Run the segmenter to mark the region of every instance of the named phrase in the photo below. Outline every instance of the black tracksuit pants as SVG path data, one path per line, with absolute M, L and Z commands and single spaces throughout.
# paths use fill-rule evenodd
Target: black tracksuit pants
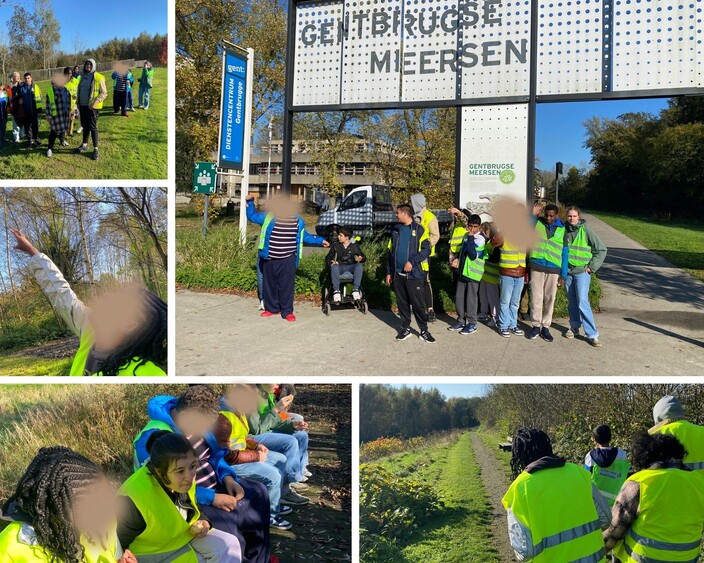
M 410 328 L 411 320 L 411 308 L 415 317 L 417 323 L 421 331 L 426 331 L 428 326 L 428 317 L 426 309 L 424 290 L 425 279 L 416 280 L 414 279 L 408 279 L 407 275 L 396 273 L 393 278 L 393 286 L 396 297 L 397 305 L 402 322 L 402 328 Z

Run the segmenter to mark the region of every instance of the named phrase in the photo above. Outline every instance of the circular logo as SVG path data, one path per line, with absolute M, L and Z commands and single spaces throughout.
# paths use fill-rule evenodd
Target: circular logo
M 499 176 L 499 180 L 504 184 L 511 184 L 515 179 L 515 175 L 514 171 L 510 170 L 507 169 L 502 171 Z

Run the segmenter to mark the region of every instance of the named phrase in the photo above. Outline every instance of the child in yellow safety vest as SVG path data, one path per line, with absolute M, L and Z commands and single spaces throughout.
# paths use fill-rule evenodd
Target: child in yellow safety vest
M 459 331 L 461 335 L 468 335 L 474 333 L 477 329 L 477 319 L 479 288 L 484 271 L 485 239 L 480 231 L 481 219 L 479 215 L 473 214 L 468 218 L 467 233 L 464 235 L 458 257 L 450 265 L 457 270 L 457 275 L 455 304 L 458 317 L 457 322 L 448 327 L 448 331 Z
M 3 519 L 12 522 L 0 534 L 0 553 L 3 563 L 138 563 L 130 550 L 123 550 L 116 533 L 116 502 L 114 490 L 100 467 L 83 456 L 65 447 L 41 448 L 17 484 L 15 492 L 3 506 Z
M 488 326 L 495 328 L 498 324 L 498 317 L 500 304 L 499 293 L 499 266 L 501 250 L 498 246 L 494 246 L 496 239 L 497 231 L 494 223 L 488 222 L 484 222 L 481 226 L 481 231 L 486 241 L 485 248 L 485 255 L 484 272 L 480 283 L 479 300 L 479 312 L 478 319 L 482 321 L 488 321 Z
M 146 448 L 150 456 L 149 461 L 124 482 L 119 492 L 122 501 L 117 532 L 121 544 L 131 549 L 139 560 L 181 563 L 216 562 L 229 562 L 238 563 L 242 561 L 242 546 L 236 536 L 213 528 L 208 520 L 202 517 L 196 497 L 196 476 L 200 465 L 196 451 L 185 436 L 164 430 L 157 430 L 148 437 Z
M 69 67 L 66 67 L 63 73 L 57 73 L 53 75 L 50 88 L 48 88 L 46 98 L 46 112 L 50 130 L 46 155 L 50 159 L 53 155 L 53 150 L 58 137 L 61 146 L 66 147 L 70 145 L 66 140 L 66 133 L 69 127 L 71 110 L 71 95 L 66 86 L 71 76 L 71 71 Z
M 225 456 L 225 461 L 234 468 L 238 476 L 257 481 L 265 485 L 269 494 L 270 512 L 270 527 L 282 530 L 290 530 L 293 525 L 282 517 L 292 512 L 291 505 L 308 505 L 309 499 L 292 491 L 286 479 L 286 456 L 278 452 L 270 450 L 252 437 L 247 417 L 258 413 L 259 397 L 257 390 L 252 385 L 238 384 L 230 387 L 225 397 L 221 398 L 221 410 L 213 432 L 220 446 L 227 447 L 230 451 Z
M 27 265 L 53 308 L 70 330 L 80 338 L 78 349 L 68 375 L 73 376 L 93 375 L 102 376 L 163 376 L 167 355 L 167 309 L 164 301 L 141 286 L 127 285 L 103 293 L 93 299 L 90 308 L 78 298 L 61 272 L 48 256 L 39 252 L 19 230 L 9 229 L 17 242 L 15 249 L 28 255 Z

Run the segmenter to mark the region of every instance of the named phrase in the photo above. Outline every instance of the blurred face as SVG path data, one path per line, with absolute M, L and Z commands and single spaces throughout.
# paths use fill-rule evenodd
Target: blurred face
M 171 465 L 166 475 L 159 475 L 167 487 L 177 493 L 187 493 L 190 489 L 196 476 L 198 468 L 198 462 L 194 454 L 190 453 L 184 457 L 177 460 Z
M 64 75 L 62 71 L 61 73 L 54 73 L 51 80 L 52 84 L 53 84 L 58 87 L 64 87 L 68 80 L 68 76 Z
M 571 225 L 576 225 L 580 222 L 580 217 L 579 213 L 575 210 L 571 210 L 567 212 L 567 222 Z
M 247 386 L 234 386 L 228 391 L 227 398 L 228 403 L 240 414 L 247 415 L 256 413 L 258 406 L 258 398 L 254 389 Z
M 290 198 L 285 196 L 276 196 L 267 201 L 266 206 L 266 210 L 274 216 L 274 217 L 287 218 L 293 217 L 299 214 L 299 208 L 296 202 Z
M 176 418 L 176 422 L 180 430 L 187 436 L 202 436 L 211 431 L 214 426 L 217 419 L 218 413 L 204 413 L 198 410 L 192 409 L 187 409 L 177 413 Z
M 490 236 L 490 229 L 487 227 L 485 227 L 481 229 L 483 234 L 485 238 L 489 238 Z
M 126 286 L 103 293 L 92 300 L 89 318 L 95 336 L 95 346 L 98 351 L 111 351 L 116 349 L 125 342 L 140 328 L 147 318 L 142 290 L 134 286 Z
M 553 210 L 550 210 L 545 213 L 545 217 L 546 221 L 549 225 L 552 225 L 558 217 L 558 213 Z
M 30 85 L 32 84 L 32 76 L 30 75 L 28 75 L 24 77 L 24 80 L 25 84 Z
M 74 525 L 80 533 L 91 538 L 103 538 L 113 529 L 116 516 L 117 505 L 116 500 L 116 488 L 104 476 L 80 490 L 75 496 L 73 507 Z

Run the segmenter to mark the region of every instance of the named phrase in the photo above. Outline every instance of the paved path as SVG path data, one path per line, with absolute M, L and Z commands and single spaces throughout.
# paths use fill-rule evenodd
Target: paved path
M 438 342 L 430 346 L 415 338 L 400 342 L 394 340 L 399 321 L 392 312 L 372 310 L 366 316 L 354 311 L 335 311 L 325 318 L 317 305 L 302 303 L 296 306 L 297 323 L 288 323 L 279 318 L 259 319 L 256 299 L 241 296 L 178 291 L 176 303 L 177 327 L 177 375 L 244 375 L 346 376 L 525 375 L 704 375 L 704 284 L 594 217 L 585 216 L 609 247 L 608 258 L 600 273 L 603 289 L 602 312 L 595 317 L 604 346 L 596 350 L 580 339 L 568 340 L 559 336 L 568 326 L 567 319 L 556 319 L 553 325 L 556 338 L 552 344 L 522 337 L 502 338 L 493 330 L 482 325 L 474 335 L 464 336 L 445 330 L 453 320 L 448 317 L 441 318 L 430 327 Z

